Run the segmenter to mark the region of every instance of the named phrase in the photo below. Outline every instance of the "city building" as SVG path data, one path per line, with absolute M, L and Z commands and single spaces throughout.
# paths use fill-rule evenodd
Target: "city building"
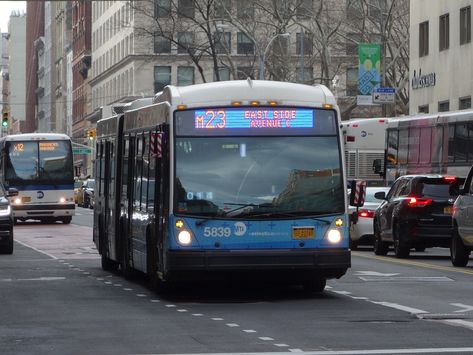
M 18 12 L 12 12 L 9 23 L 8 30 L 8 54 L 9 60 L 8 67 L 9 89 L 8 93 L 9 115 L 9 125 L 8 129 L 9 133 L 13 133 L 20 132 L 20 123 L 26 121 L 26 112 L 25 108 L 26 100 L 26 56 L 25 52 L 26 42 L 26 14 Z
M 410 1 L 410 76 L 410 90 L 409 113 L 433 113 L 471 108 L 471 96 L 473 92 L 473 68 L 469 65 L 461 65 L 465 63 L 470 63 L 473 58 L 473 46 L 471 42 L 471 9 L 473 4 L 472 0 L 449 1 L 445 0 L 432 1 L 426 0 Z
M 407 25 L 396 23 L 399 19 L 408 19 L 409 8 L 406 1 L 397 1 L 393 12 L 389 5 L 395 2 L 377 0 L 361 1 L 329 0 L 325 2 L 323 10 L 318 12 L 314 0 L 304 0 L 291 2 L 263 0 L 255 1 L 235 1 L 221 0 L 208 2 L 211 7 L 208 12 L 199 7 L 208 3 L 188 0 L 144 0 L 140 1 L 116 1 L 92 2 L 92 40 L 91 111 L 89 117 L 92 123 L 101 117 L 101 107 L 155 94 L 168 84 L 187 85 L 218 80 L 231 80 L 248 78 L 300 82 L 312 85 L 321 83 L 331 88 L 336 95 L 344 118 L 381 116 L 382 106 L 357 106 L 358 64 L 357 44 L 374 42 L 380 43 L 387 64 L 383 73 L 383 85 L 394 86 L 402 99 L 397 102 L 407 111 L 407 85 L 404 74 L 399 72 L 396 65 L 387 65 L 397 59 L 388 50 L 385 43 L 392 40 L 392 34 L 386 31 L 395 27 L 397 34 L 404 34 L 405 38 L 398 41 L 400 45 L 407 45 Z M 397 74 L 391 76 L 398 81 L 387 80 L 394 70 Z M 391 45 L 389 50 L 404 53 Z
M 71 136 L 73 142 L 83 146 L 89 144 L 87 137 L 87 131 L 91 122 L 85 119 L 89 110 L 91 95 L 89 81 L 91 74 L 90 70 L 91 66 L 91 54 L 92 0 L 77 0 L 79 1 L 72 1 L 72 74 L 73 78 L 72 87 L 72 132 Z M 91 167 L 91 154 L 74 154 L 74 160 L 76 175 L 88 175 L 88 167 Z
M 9 115 L 8 94 L 9 88 L 8 83 L 9 85 L 8 64 L 8 52 L 7 47 L 9 34 L 5 32 L 6 33 L 0 33 L 0 114 L 5 114 Z
M 44 2 L 40 1 L 27 1 L 26 24 L 26 119 L 23 126 L 21 128 L 21 132 L 28 133 L 36 131 L 37 127 L 38 112 L 39 108 L 38 95 L 38 55 L 36 47 L 41 43 L 36 42 L 37 39 L 44 36 Z

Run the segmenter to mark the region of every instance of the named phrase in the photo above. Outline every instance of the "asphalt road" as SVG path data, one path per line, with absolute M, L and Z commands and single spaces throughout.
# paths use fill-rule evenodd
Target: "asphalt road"
M 318 296 L 309 296 L 297 287 L 260 284 L 204 284 L 176 287 L 165 293 L 156 293 L 147 288 L 144 276 L 127 281 L 119 274 L 111 274 L 100 269 L 100 261 L 92 242 L 91 211 L 79 207 L 71 225 L 24 223 L 15 227 L 15 250 L 13 255 L 0 255 L 0 354 L 219 354 L 254 353 L 360 354 L 473 353 L 473 259 L 468 268 L 452 268 L 445 249 L 433 249 L 423 253 L 413 253 L 412 259 L 400 260 L 390 256 L 377 258 L 370 249 L 353 252 L 353 267 L 342 279 L 329 281 L 327 291 Z

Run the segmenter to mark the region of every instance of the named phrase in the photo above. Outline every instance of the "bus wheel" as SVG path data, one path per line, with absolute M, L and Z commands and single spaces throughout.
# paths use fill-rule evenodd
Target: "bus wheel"
M 70 224 L 72 219 L 72 217 L 71 216 L 67 216 L 62 218 L 62 222 L 65 224 Z
M 303 286 L 305 291 L 309 293 L 320 293 L 324 291 L 326 284 L 326 279 L 322 277 L 315 277 L 315 278 L 304 281 Z

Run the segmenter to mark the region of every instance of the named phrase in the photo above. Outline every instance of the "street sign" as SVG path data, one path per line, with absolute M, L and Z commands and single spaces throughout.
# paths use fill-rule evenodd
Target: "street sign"
M 87 148 L 73 148 L 72 150 L 73 154 L 91 154 L 92 152 L 92 150 Z
M 395 103 L 395 90 L 396 89 L 387 87 L 383 88 L 381 87 L 379 88 L 375 88 L 372 95 L 373 97 L 373 103 L 382 104 L 388 103 L 391 104 Z

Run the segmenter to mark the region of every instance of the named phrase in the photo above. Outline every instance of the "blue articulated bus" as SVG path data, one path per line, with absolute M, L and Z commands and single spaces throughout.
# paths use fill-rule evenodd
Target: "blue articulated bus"
M 102 258 L 102 267 L 107 270 L 121 269 L 126 276 L 135 270 L 148 274 L 154 283 L 222 276 L 275 278 L 301 284 L 310 291 L 323 291 L 327 279 L 342 277 L 350 266 L 350 258 L 344 161 L 339 111 L 333 95 L 326 87 L 277 82 L 245 80 L 202 84 L 184 87 L 168 86 L 151 101 L 133 102 L 124 113 L 98 121 L 95 174 L 96 182 L 94 217 L 94 240 Z

